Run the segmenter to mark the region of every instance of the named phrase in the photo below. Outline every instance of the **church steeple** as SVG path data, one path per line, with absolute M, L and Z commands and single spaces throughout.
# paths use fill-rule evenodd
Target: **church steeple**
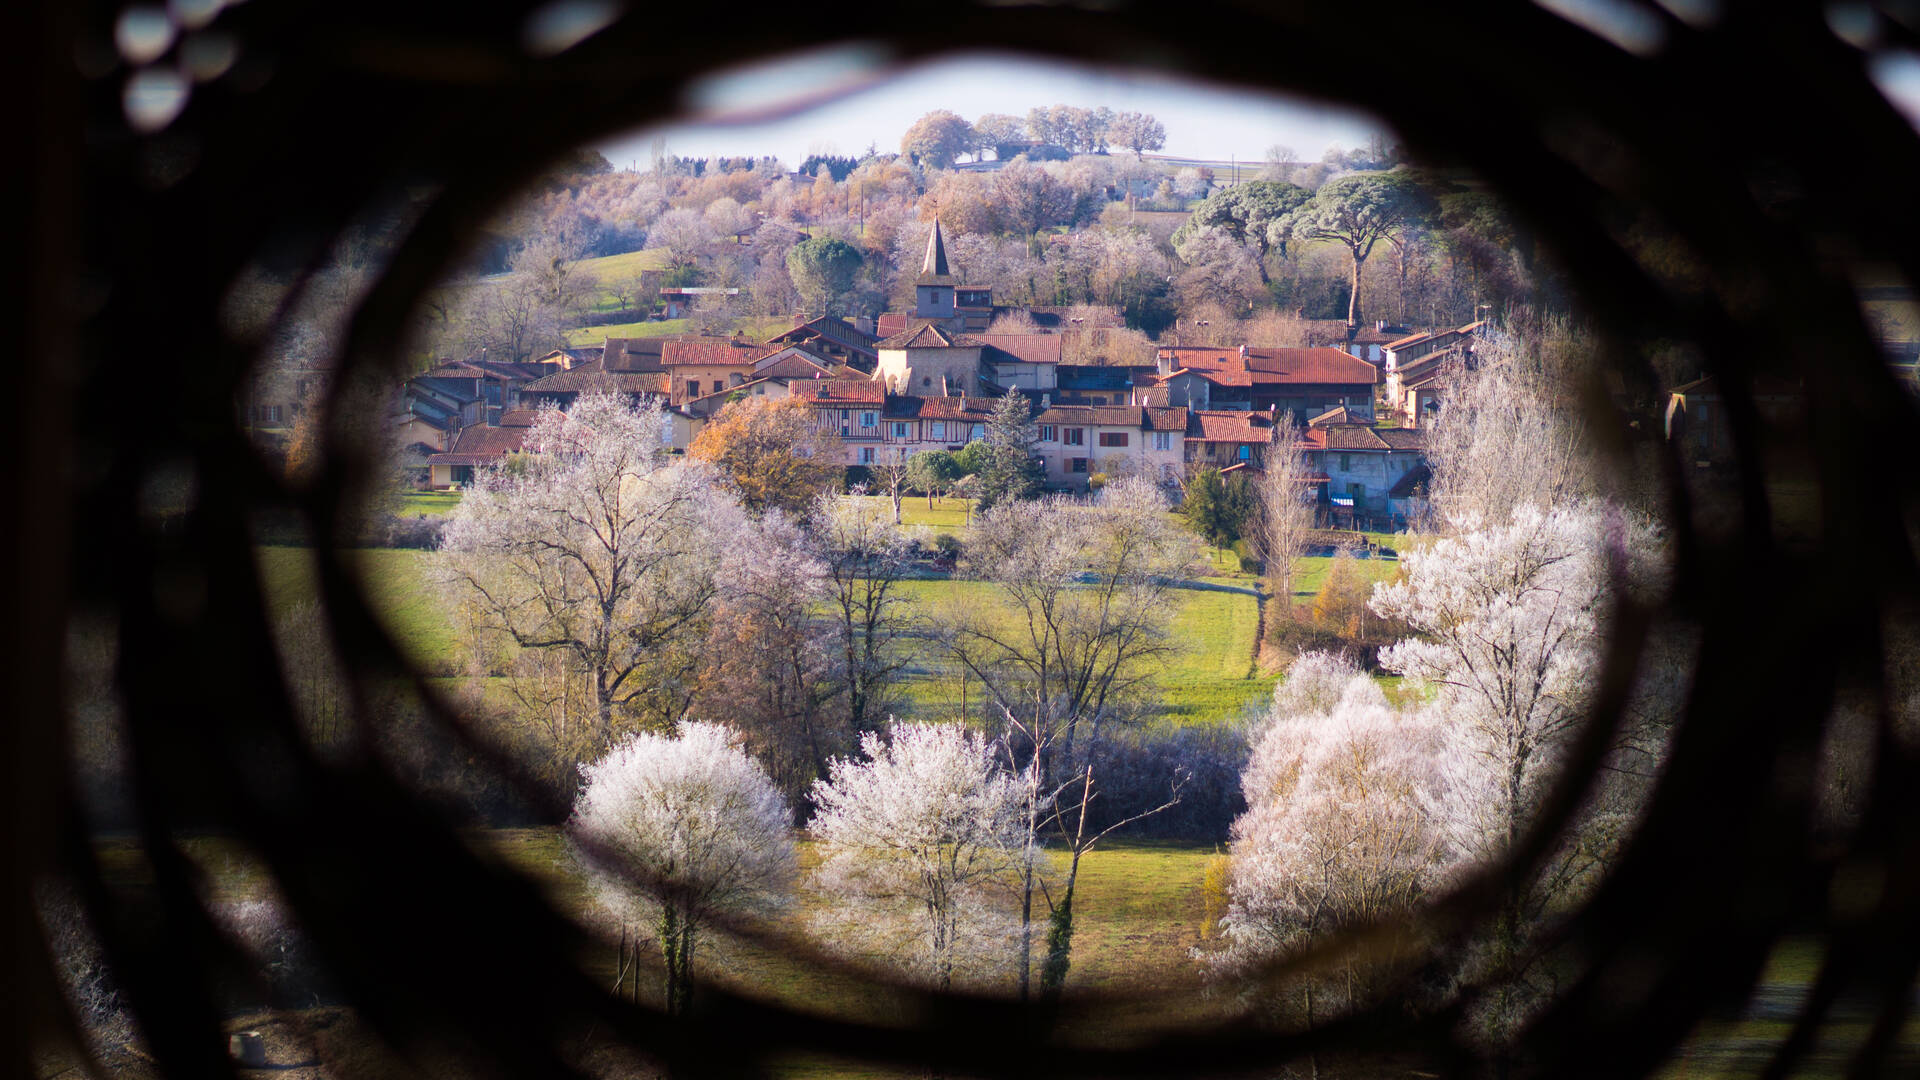
M 956 283 L 951 274 L 947 258 L 941 226 L 936 217 L 930 235 L 921 273 L 915 284 L 940 285 L 951 285 Z

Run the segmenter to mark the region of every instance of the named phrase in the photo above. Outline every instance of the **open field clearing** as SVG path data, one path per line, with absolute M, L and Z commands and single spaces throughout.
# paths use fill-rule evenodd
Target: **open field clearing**
M 1266 700 L 1275 680 L 1254 675 L 1252 662 L 1257 623 L 1257 601 L 1250 595 L 1212 591 L 1183 590 L 1176 593 L 1177 614 L 1172 636 L 1175 650 L 1160 679 L 1160 716 L 1183 724 L 1236 718 L 1245 706 Z M 375 608 L 411 660 L 429 675 L 455 674 L 457 633 L 430 577 L 430 553 L 395 549 L 353 549 L 344 555 L 361 573 Z M 278 614 L 315 595 L 314 549 L 273 547 L 257 549 L 259 564 L 273 613 Z M 903 588 L 921 620 L 939 620 L 949 608 L 999 610 L 1012 617 L 992 585 L 975 581 L 935 579 L 905 582 Z M 937 713 L 978 700 L 979 683 L 968 684 L 941 662 L 927 656 L 907 679 L 906 694 L 919 708 Z

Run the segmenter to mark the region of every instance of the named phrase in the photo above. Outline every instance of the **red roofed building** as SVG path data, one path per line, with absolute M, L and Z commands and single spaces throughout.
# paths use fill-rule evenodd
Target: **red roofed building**
M 1183 471 L 1187 410 L 1178 408 L 1147 408 L 1135 405 L 1048 405 L 1035 416 L 1039 437 L 1036 449 L 1046 464 L 1046 481 L 1050 486 L 1084 490 L 1091 473 L 1103 473 L 1110 477 L 1145 475 L 1164 482 L 1176 482 Z
M 472 482 L 474 469 L 494 465 L 508 454 L 520 451 L 536 416 L 533 410 L 518 410 L 502 414 L 499 425 L 477 424 L 461 429 L 449 451 L 428 456 L 429 486 L 436 488 L 447 488 Z
M 1342 405 L 1357 414 L 1372 418 L 1374 389 L 1381 376 L 1371 364 L 1335 348 L 1239 348 L 1194 347 L 1162 348 L 1157 355 L 1157 383 L 1168 388 L 1168 403 L 1206 410 L 1236 410 L 1290 412 L 1303 419 Z
M 1220 470 L 1237 464 L 1258 468 L 1264 462 L 1266 450 L 1276 438 L 1279 426 L 1270 414 L 1261 412 L 1189 410 L 1184 437 L 1184 459 L 1190 469 L 1216 468 Z
M 1335 422 L 1337 415 L 1323 418 L 1301 434 L 1310 467 L 1327 478 L 1321 506 L 1333 523 L 1341 527 L 1371 525 L 1399 528 L 1424 505 L 1426 480 L 1431 477 L 1423 455 L 1425 431 L 1409 428 L 1379 428 L 1363 424 Z
M 723 391 L 755 377 L 755 362 L 782 349 L 738 338 L 697 338 L 667 341 L 662 349 L 661 362 L 671 380 L 670 402 L 675 405 Z

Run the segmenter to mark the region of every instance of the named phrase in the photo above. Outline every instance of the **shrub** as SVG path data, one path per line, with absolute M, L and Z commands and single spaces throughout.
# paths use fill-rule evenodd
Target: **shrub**
M 1103 472 L 1096 472 L 1089 475 L 1088 480 L 1088 493 L 1095 493 L 1107 486 L 1110 481 L 1109 476 Z
M 1226 840 L 1232 820 L 1245 809 L 1238 775 L 1249 755 L 1245 725 L 1231 723 L 1188 726 L 1157 725 L 1123 728 L 1105 733 L 1090 755 L 1099 794 L 1089 809 L 1088 828 L 1091 832 L 1166 802 L 1173 778 L 1184 775 L 1177 805 L 1127 827 L 1116 835 L 1200 840 L 1218 842 Z
M 957 560 L 961 556 L 963 549 L 962 543 L 954 534 L 944 532 L 935 535 L 932 541 L 932 546 L 941 556 Z
M 1244 572 L 1259 575 L 1264 573 L 1264 562 L 1252 554 L 1248 541 L 1244 539 L 1240 539 L 1233 542 L 1230 549 L 1238 559 L 1240 569 Z

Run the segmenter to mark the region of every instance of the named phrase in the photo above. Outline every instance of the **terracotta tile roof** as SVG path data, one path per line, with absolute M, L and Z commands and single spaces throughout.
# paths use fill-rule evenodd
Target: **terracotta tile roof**
M 789 389 L 794 396 L 823 406 L 884 403 L 886 397 L 884 384 L 870 379 L 810 379 L 794 381 Z
M 521 409 L 504 412 L 499 419 L 496 426 L 505 427 L 518 427 L 523 428 L 532 426 L 538 415 L 538 410 L 526 409 Z
M 1345 405 L 1341 405 L 1313 417 L 1308 422 L 1308 426 L 1323 426 L 1337 424 L 1348 424 L 1362 422 L 1357 420 Z
M 668 340 L 663 347 L 661 362 L 664 367 L 695 365 L 725 366 L 730 365 L 749 365 L 755 360 L 777 350 L 760 343 L 733 339 Z
M 522 389 L 523 394 L 574 394 L 593 391 L 611 391 L 632 394 L 667 394 L 669 390 L 668 375 L 663 371 L 602 371 L 598 365 L 582 365 L 567 371 L 556 373 L 526 384 Z
M 661 357 L 667 338 L 607 338 L 604 348 L 604 365 L 609 371 L 662 371 Z
M 983 358 L 993 362 L 1059 363 L 1063 339 L 1057 334 L 988 334 L 972 335 L 973 339 L 990 347 L 990 353 L 983 354 Z
M 1145 423 L 1144 414 L 1145 410 L 1137 406 L 1054 405 L 1037 414 L 1036 421 L 1043 424 L 1064 425 L 1084 425 L 1140 427 Z
M 1388 444 L 1380 438 L 1367 426 L 1350 424 L 1330 426 L 1322 428 L 1326 449 L 1333 451 L 1383 451 L 1389 449 Z
M 874 348 L 892 350 L 918 348 L 976 347 L 982 342 L 965 335 L 951 334 L 934 325 L 927 323 L 899 333 L 878 342 Z
M 1186 439 L 1203 442 L 1266 443 L 1273 439 L 1274 425 L 1265 413 L 1206 410 L 1190 410 Z
M 1378 370 L 1370 364 L 1337 348 L 1249 348 L 1243 356 L 1238 348 L 1181 348 L 1161 349 L 1179 365 L 1219 385 L 1376 385 L 1380 377 Z
M 768 339 L 767 344 L 798 342 L 820 337 L 865 353 L 872 353 L 874 343 L 878 338 L 837 317 L 823 316 L 803 323 Z
M 1373 432 L 1393 451 L 1418 451 L 1424 449 L 1424 430 L 1412 428 L 1376 428 Z
M 898 334 L 909 328 L 911 316 L 906 313 L 881 313 L 876 320 L 876 330 L 881 340 Z
M 992 415 L 995 399 L 980 397 L 931 397 L 923 398 L 906 395 L 886 395 L 884 414 L 889 419 L 955 420 L 974 423 L 984 423 Z
M 839 365 L 801 355 L 796 351 L 767 363 L 755 365 L 756 380 L 768 378 L 812 378 L 817 374 L 824 378 L 837 369 Z
M 521 451 L 528 427 L 496 427 L 484 425 L 473 425 L 461 430 L 449 452 L 431 455 L 428 459 L 430 464 L 462 465 L 481 465 L 493 463 L 505 454 Z

